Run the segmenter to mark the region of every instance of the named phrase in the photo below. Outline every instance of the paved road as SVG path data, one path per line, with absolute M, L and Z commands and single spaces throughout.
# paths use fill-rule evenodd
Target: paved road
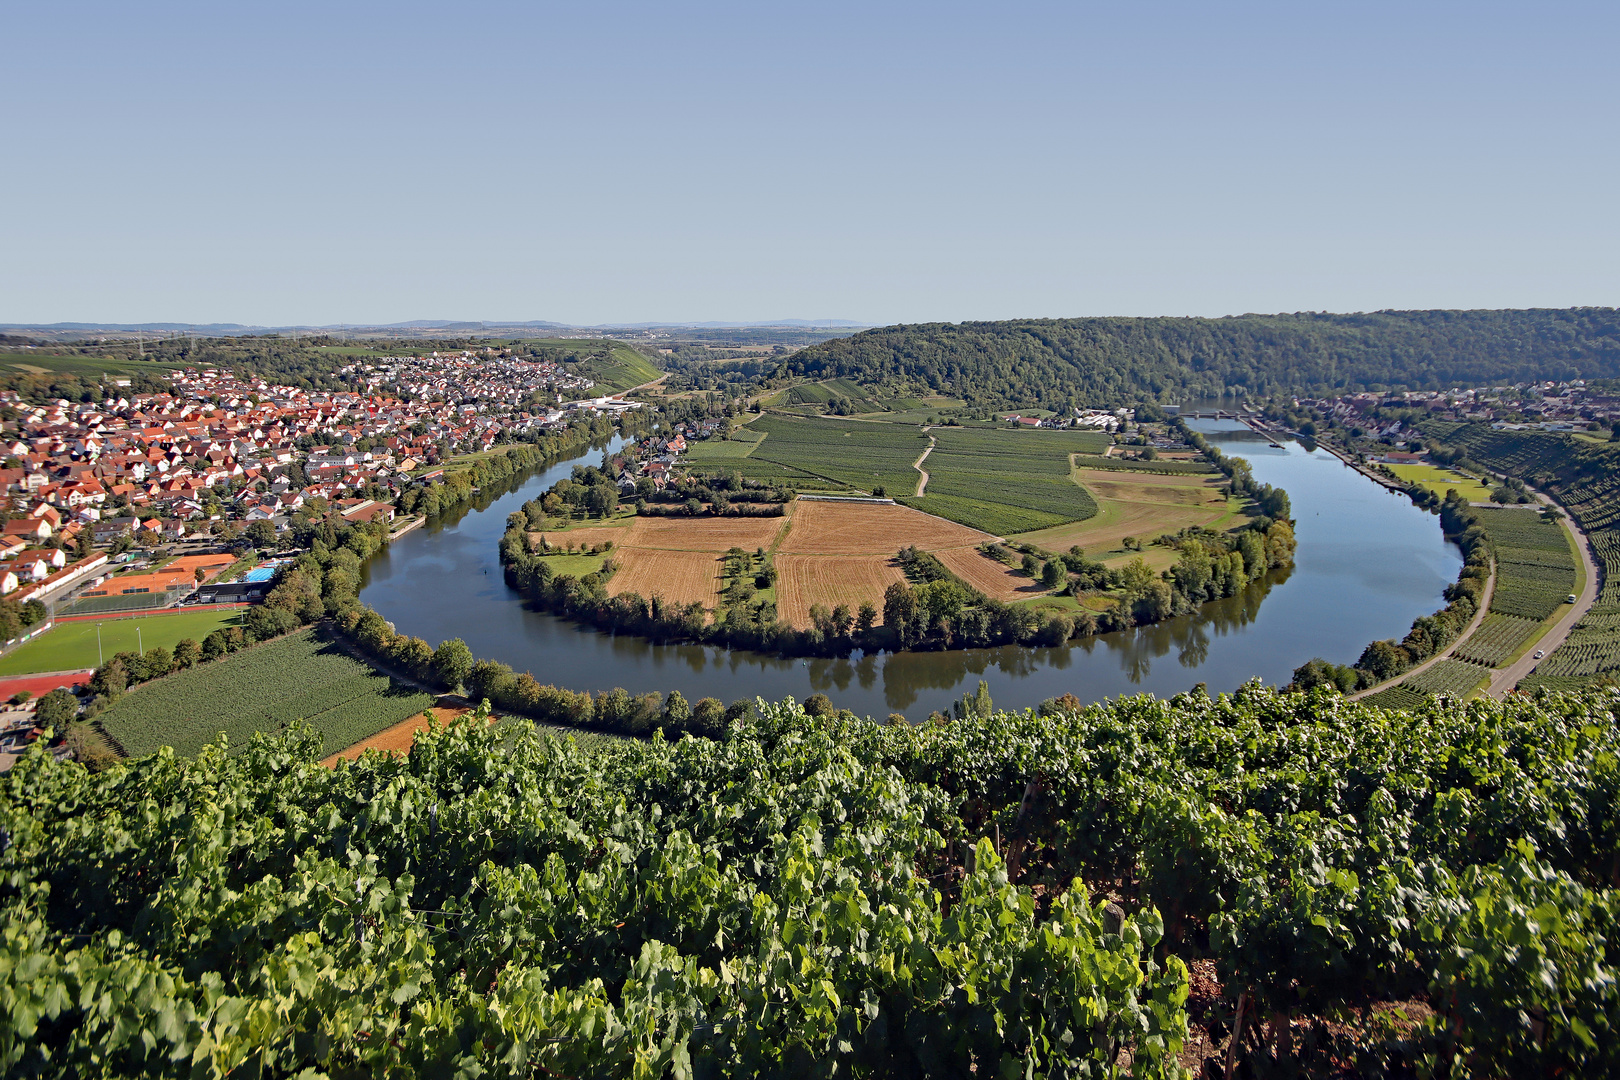
M 1566 511 L 1560 506 L 1543 497 L 1543 502 L 1556 508 L 1574 537 L 1585 570 L 1585 584 L 1575 604 L 1536 644 L 1535 648 L 1510 666 L 1495 673 L 1486 692 L 1491 696 L 1499 699 L 1516 686 L 1518 682 L 1532 673 L 1539 662 L 1534 656 L 1537 651 L 1550 653 L 1563 644 L 1571 630 L 1592 607 L 1599 590 L 1599 574 L 1586 537 Z

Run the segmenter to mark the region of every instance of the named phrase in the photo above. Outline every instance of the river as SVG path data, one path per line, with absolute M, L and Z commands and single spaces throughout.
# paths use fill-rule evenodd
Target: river
M 1242 594 L 1165 623 L 1049 648 L 1008 647 L 961 651 L 883 654 L 845 659 L 785 659 L 698 645 L 654 645 L 637 638 L 608 635 L 530 608 L 504 581 L 496 549 L 508 515 L 580 464 L 600 461 L 599 448 L 482 497 L 475 505 L 410 532 L 371 560 L 360 596 L 403 632 L 430 642 L 462 637 L 477 657 L 499 659 L 546 682 L 579 690 L 679 691 L 688 698 L 797 698 L 823 691 L 840 707 L 878 718 L 894 711 L 919 720 L 987 681 L 997 707 L 1023 708 L 1069 692 L 1087 702 L 1140 691 L 1169 696 L 1203 681 L 1212 692 L 1227 691 L 1254 677 L 1279 685 L 1313 655 L 1349 664 L 1372 639 L 1403 636 L 1413 619 L 1443 606 L 1442 592 L 1462 567 L 1460 552 L 1443 539 L 1437 518 L 1372 482 L 1325 451 L 1290 442 L 1278 449 L 1236 422 L 1194 421 L 1194 425 L 1225 452 L 1248 458 L 1257 479 L 1288 490 L 1299 539 L 1294 569 L 1253 584 Z

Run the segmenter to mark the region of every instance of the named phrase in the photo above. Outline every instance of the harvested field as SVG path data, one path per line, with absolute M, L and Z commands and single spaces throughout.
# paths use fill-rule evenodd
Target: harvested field
M 1101 499 L 1160 502 L 1192 507 L 1210 506 L 1223 509 L 1227 498 L 1212 485 L 1162 484 L 1143 484 L 1110 478 L 1104 479 L 1087 476 L 1084 484 Z
M 632 591 L 648 598 L 657 595 L 668 601 L 682 604 L 697 602 L 712 610 L 717 605 L 722 561 L 715 551 L 664 550 L 642 547 L 626 547 L 613 556 L 619 568 L 607 584 L 610 596 Z
M 356 761 L 365 751 L 373 749 L 404 755 L 410 751 L 416 732 L 427 729 L 432 719 L 444 724 L 472 710 L 464 707 L 458 708 L 433 707 L 411 718 L 387 728 L 368 738 L 322 760 L 321 765 L 334 768 L 339 760 Z
M 678 518 L 638 517 L 628 530 L 622 530 L 621 546 L 679 551 L 725 552 L 735 545 L 749 551 L 760 547 L 769 548 L 789 518 L 779 517 Z
M 937 556 L 948 569 L 973 587 L 998 600 L 1009 601 L 1028 598 L 1048 591 L 1036 581 L 993 558 L 983 554 L 975 548 L 958 548 L 936 552 Z
M 860 555 L 893 555 L 903 547 L 912 546 L 929 551 L 976 545 L 993 538 L 987 534 L 904 506 L 869 503 L 851 503 L 807 501 L 798 503 L 791 519 L 793 523 L 779 550 L 786 554 Z
M 847 605 L 853 613 L 864 602 L 870 602 L 881 611 L 885 590 L 892 584 L 905 580 L 894 556 L 877 554 L 848 556 L 778 555 L 775 560 L 778 575 L 776 587 L 779 616 L 794 626 L 802 628 L 810 626 L 809 608 L 820 603 L 830 609 L 839 604 Z
M 554 547 L 566 549 L 570 546 L 579 549 L 610 543 L 616 546 L 624 542 L 630 530 L 622 527 L 587 527 L 561 531 L 527 533 L 532 550 L 538 550 L 543 539 Z

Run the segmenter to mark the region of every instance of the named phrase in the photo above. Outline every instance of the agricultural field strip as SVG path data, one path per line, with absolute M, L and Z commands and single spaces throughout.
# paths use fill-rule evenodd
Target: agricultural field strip
M 894 556 L 878 555 L 818 555 L 784 554 L 776 558 L 779 615 L 793 626 L 802 628 L 810 626 L 809 611 L 812 605 L 821 604 L 831 609 L 842 603 L 853 611 L 866 601 L 881 609 L 885 590 L 892 584 L 905 580 Z
M 903 500 L 908 504 L 1002 536 L 1094 517 L 1099 509 L 1091 494 L 1075 480 L 1069 458 L 1076 448 L 1095 444 L 1096 433 L 981 431 L 945 427 L 931 430 L 937 442 L 928 459 L 929 484 L 926 495 Z
M 1472 635 L 1458 647 L 1453 655 L 1460 659 L 1494 668 L 1509 660 L 1541 627 L 1542 623 L 1535 620 L 1493 612 L 1488 614 Z
M 1033 594 L 1047 591 L 1031 579 L 996 559 L 985 555 L 974 548 L 940 551 L 936 554 L 950 571 L 975 588 L 996 600 L 1007 601 L 1026 598 Z
M 698 603 L 709 609 L 717 608 L 723 565 L 722 557 L 715 552 L 642 548 L 626 548 L 624 552 L 621 567 L 608 582 L 608 593 L 614 596 L 634 592 L 647 599 L 657 595 L 667 601 L 681 604 Z
M 1491 606 L 1493 612 L 1538 620 L 1545 619 L 1565 603 L 1567 596 L 1576 588 L 1577 570 L 1566 532 L 1560 524 L 1545 522 L 1535 511 L 1481 509 L 1477 512 L 1482 525 L 1491 537 L 1496 558 L 1498 579 Z
M 931 551 L 955 547 L 971 546 L 993 539 L 989 534 L 904 506 L 811 501 L 798 503 L 791 519 L 792 525 L 779 544 L 779 550 L 787 554 L 878 554 L 892 556 L 903 547 L 912 546 Z
M 792 418 L 766 415 L 752 422 L 750 426 L 767 434 L 767 438 L 742 466 L 745 476 L 751 471 L 747 462 L 759 461 L 771 463 L 866 490 L 878 485 L 898 491 L 911 490 L 916 476 L 910 465 L 928 439 L 919 433 L 866 422 Z
M 1459 695 L 1467 694 L 1481 685 L 1489 678 L 1489 668 L 1452 658 L 1447 658 L 1406 680 L 1404 684 L 1411 689 L 1427 694 L 1445 693 Z
M 335 752 L 431 706 L 433 695 L 395 687 L 392 681 L 306 630 L 137 687 L 100 714 L 99 723 L 130 753 L 137 756 L 171 744 L 180 755 L 193 755 L 223 731 L 229 736 L 233 752 L 241 751 L 255 731 L 274 731 L 295 719 L 307 719 L 323 737 L 323 753 Z

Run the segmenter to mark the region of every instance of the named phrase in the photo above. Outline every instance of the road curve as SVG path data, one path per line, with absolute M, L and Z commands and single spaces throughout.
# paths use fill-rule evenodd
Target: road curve
M 1360 691 L 1347 695 L 1347 700 L 1356 701 L 1400 684 L 1451 656 L 1454 651 L 1471 636 L 1483 620 L 1489 609 L 1497 581 L 1496 565 L 1493 559 L 1487 585 L 1475 614 L 1463 631 L 1444 649 L 1425 661 L 1401 673 L 1393 678 Z

